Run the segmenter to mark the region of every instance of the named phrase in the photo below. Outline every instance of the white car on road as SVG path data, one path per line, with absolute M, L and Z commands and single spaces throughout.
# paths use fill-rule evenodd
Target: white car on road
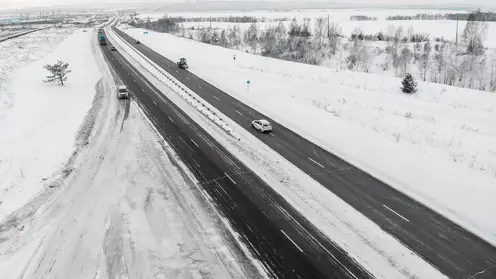
M 266 120 L 262 119 L 263 120 L 255 120 L 252 122 L 252 126 L 260 132 L 272 132 L 272 127 L 270 123 Z

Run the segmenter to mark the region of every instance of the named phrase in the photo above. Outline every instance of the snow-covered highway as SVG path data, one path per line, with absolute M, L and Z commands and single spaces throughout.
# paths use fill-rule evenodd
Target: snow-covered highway
M 496 263 L 496 249 L 485 241 L 434 211 L 368 174 L 302 137 L 273 120 L 220 90 L 216 87 L 188 71 L 176 71 L 175 63 L 162 56 L 142 43 L 138 45 L 133 44 L 136 40 L 121 30 L 114 28 L 117 33 L 137 50 L 182 84 L 188 87 L 209 104 L 238 124 L 333 193 L 374 222 L 382 229 L 393 236 L 417 254 L 449 277 L 466 277 L 484 271 L 480 276 L 496 276 L 496 270 L 490 268 Z M 268 118 L 275 128 L 273 136 L 260 134 L 250 128 L 250 119 Z M 305 215 L 308 219 L 312 221 L 312 216 Z

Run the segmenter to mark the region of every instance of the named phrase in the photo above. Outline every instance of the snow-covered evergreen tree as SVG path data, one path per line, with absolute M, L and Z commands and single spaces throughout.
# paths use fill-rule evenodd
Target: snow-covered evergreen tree
M 67 79 L 67 74 L 71 72 L 72 71 L 68 69 L 69 64 L 60 60 L 58 60 L 56 64 L 52 65 L 48 64 L 42 67 L 48 70 L 51 74 L 46 77 L 46 80 L 43 80 L 43 82 L 48 83 L 53 83 L 53 82 L 57 83 L 61 85 L 64 85 L 64 83 Z
M 404 93 L 411 94 L 416 92 L 417 88 L 417 82 L 414 78 L 410 73 L 407 73 L 402 82 L 403 87 L 401 87 L 401 88 Z

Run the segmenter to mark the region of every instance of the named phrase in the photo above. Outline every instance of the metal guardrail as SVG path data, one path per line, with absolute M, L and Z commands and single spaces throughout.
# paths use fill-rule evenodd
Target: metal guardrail
M 49 27 L 43 27 L 45 28 L 40 28 L 32 30 L 30 30 L 25 32 L 19 33 L 2 38 L 0 38 L 0 42 L 1 42 L 15 38 L 35 32 L 41 30 L 51 28 Z

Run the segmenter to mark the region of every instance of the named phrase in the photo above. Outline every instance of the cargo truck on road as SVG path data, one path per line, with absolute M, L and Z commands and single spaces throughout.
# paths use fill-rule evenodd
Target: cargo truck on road
M 106 45 L 106 39 L 104 34 L 99 34 L 98 36 L 99 44 L 102 46 Z

